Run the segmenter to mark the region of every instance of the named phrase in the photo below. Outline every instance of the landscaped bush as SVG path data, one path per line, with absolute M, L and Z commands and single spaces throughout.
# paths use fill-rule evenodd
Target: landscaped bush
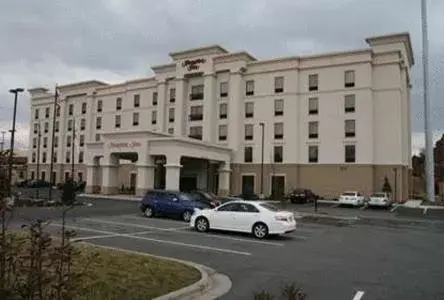
M 279 300 L 277 299 L 284 300 L 306 300 L 308 299 L 307 295 L 303 292 L 302 288 L 298 287 L 297 287 L 295 283 L 290 283 L 292 284 L 287 284 L 282 287 L 280 293 L 280 297 L 277 297 L 270 293 L 264 290 L 256 293 L 254 293 L 254 300 Z

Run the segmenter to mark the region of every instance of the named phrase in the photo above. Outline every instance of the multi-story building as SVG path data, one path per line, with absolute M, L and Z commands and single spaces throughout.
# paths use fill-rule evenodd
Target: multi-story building
M 310 188 L 321 196 L 335 196 L 345 190 L 357 190 L 367 194 L 381 189 L 385 175 L 395 187 L 398 199 L 405 199 L 408 194 L 411 146 L 410 131 L 410 96 L 411 80 L 410 69 L 414 62 L 409 34 L 402 33 L 365 39 L 370 47 L 357 50 L 306 56 L 297 56 L 266 60 L 258 60 L 247 52 L 230 52 L 219 46 L 211 46 L 171 53 L 172 62 L 152 68 L 155 76 L 112 85 L 97 81 L 82 82 L 60 86 L 61 99 L 56 109 L 55 134 L 54 178 L 58 183 L 71 175 L 72 161 L 74 157 L 75 178 L 86 179 L 88 192 L 115 193 L 122 185 L 133 187 L 139 195 L 151 187 L 175 189 L 205 188 L 222 193 L 253 192 L 266 195 L 280 193 L 296 187 Z M 30 174 L 35 171 L 38 130 L 41 129 L 40 177 L 48 178 L 52 129 L 52 119 L 54 94 L 43 88 L 29 89 L 31 96 Z M 77 136 L 73 140 L 73 127 Z

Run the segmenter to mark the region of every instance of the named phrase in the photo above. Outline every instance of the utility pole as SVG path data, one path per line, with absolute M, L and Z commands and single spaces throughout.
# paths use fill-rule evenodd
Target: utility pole
M 428 95 L 429 91 L 429 74 L 428 43 L 427 13 L 427 0 L 422 0 L 421 3 L 422 36 L 422 43 L 423 75 L 423 90 L 424 112 L 425 145 L 426 149 L 425 154 L 425 165 L 427 188 L 427 197 L 429 201 L 435 201 L 435 187 L 434 164 L 432 121 L 432 113 Z
M 50 173 L 50 183 L 48 193 L 48 201 L 52 201 L 52 189 L 56 182 L 56 178 L 53 178 L 54 162 L 54 150 L 55 130 L 56 118 L 56 114 L 58 103 L 57 104 L 58 98 L 58 91 L 57 86 L 56 84 L 55 91 L 54 101 L 53 110 L 53 119 L 51 147 L 51 152 Z
M 4 145 L 5 133 L 7 132 L 3 131 L 1 132 L 2 136 L 0 151 L 3 152 L 4 150 Z
M 71 157 L 72 155 L 71 164 L 71 173 L 72 181 L 74 181 L 74 162 L 75 154 L 74 156 L 75 146 L 75 140 L 76 136 L 75 125 L 75 118 L 73 118 L 73 128 L 72 145 L 72 150 Z
M 15 135 L 16 119 L 17 107 L 18 95 L 19 93 L 24 91 L 24 89 L 22 88 L 18 88 L 14 89 L 10 89 L 9 92 L 13 94 L 14 94 L 14 100 L 13 117 L 13 121 L 11 133 L 10 150 L 9 157 L 8 188 L 8 192 L 9 196 L 12 196 L 12 177 L 13 159 L 14 147 Z
M 264 122 L 260 122 L 261 129 L 262 133 L 261 142 L 261 184 L 260 189 L 261 199 L 265 198 L 264 197 L 264 130 L 265 124 Z
M 37 151 L 37 164 L 36 168 L 37 178 L 36 199 L 39 199 L 39 189 L 40 173 L 40 155 L 41 133 L 41 129 L 40 122 L 37 123 L 38 132 L 38 136 Z

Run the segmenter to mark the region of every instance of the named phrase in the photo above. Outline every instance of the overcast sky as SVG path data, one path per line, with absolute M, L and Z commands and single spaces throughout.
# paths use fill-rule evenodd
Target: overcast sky
M 0 131 L 11 129 L 13 101 L 8 89 L 15 87 L 28 88 L 38 86 L 53 88 L 56 83 L 63 84 L 84 80 L 95 79 L 111 83 L 151 75 L 150 66 L 169 62 L 168 52 L 212 44 L 219 44 L 229 50 L 247 50 L 259 59 L 366 47 L 364 38 L 375 35 L 407 31 L 411 34 L 416 64 L 413 71 L 412 110 L 413 149 L 419 149 L 423 144 L 423 113 L 422 92 L 420 0 L 204 0 L 165 0 L 159 1 L 137 0 L 1 0 L 0 8 Z M 444 129 L 444 17 L 444 0 L 429 0 L 429 20 L 431 88 L 435 136 L 439 136 Z M 21 147 L 28 147 L 29 96 L 25 93 L 20 99 L 18 110 L 18 142 Z

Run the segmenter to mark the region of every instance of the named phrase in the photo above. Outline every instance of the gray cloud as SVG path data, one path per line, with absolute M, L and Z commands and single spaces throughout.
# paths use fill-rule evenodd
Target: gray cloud
M 10 87 L 21 86 L 26 88 L 39 85 L 53 87 L 56 82 L 64 83 L 93 78 L 113 82 L 150 74 L 150 66 L 168 62 L 168 52 L 203 45 L 216 43 L 232 50 L 248 50 L 259 59 L 298 54 L 351 49 L 366 46 L 363 38 L 374 35 L 408 30 L 412 36 L 416 62 L 413 72 L 412 109 L 412 132 L 423 131 L 421 89 L 421 57 L 420 0 L 277 0 L 273 1 L 259 0 L 240 1 L 236 0 L 166 0 L 160 1 L 128 0 L 90 1 L 86 0 L 66 1 L 13 0 L 0 3 L 0 77 L 0 131 L 8 126 L 12 109 L 12 97 L 6 92 Z M 444 93 L 444 87 L 438 84 L 444 80 L 444 62 L 441 49 L 444 45 L 444 37 L 439 30 L 444 27 L 441 16 L 444 12 L 444 1 L 429 1 L 429 20 L 433 110 L 436 130 L 444 130 L 444 106 L 439 99 Z M 28 95 L 22 97 L 18 111 L 18 121 L 26 128 L 29 112 Z M 26 129 L 21 133 L 26 136 Z

